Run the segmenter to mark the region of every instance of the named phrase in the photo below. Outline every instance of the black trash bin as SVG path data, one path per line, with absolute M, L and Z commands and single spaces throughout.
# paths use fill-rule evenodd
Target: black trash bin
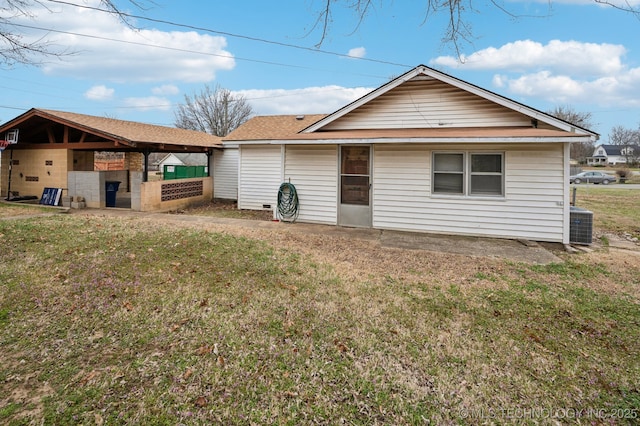
M 106 197 L 106 207 L 116 207 L 117 192 L 119 188 L 120 181 L 105 181 Z

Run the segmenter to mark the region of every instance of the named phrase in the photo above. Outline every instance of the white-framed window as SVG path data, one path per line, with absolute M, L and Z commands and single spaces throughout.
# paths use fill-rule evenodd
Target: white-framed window
M 437 193 L 454 194 L 464 194 L 465 190 L 464 185 L 464 153 L 434 153 L 433 158 L 433 192 Z
M 504 153 L 500 152 L 433 152 L 432 192 L 436 194 L 499 197 L 504 196 Z

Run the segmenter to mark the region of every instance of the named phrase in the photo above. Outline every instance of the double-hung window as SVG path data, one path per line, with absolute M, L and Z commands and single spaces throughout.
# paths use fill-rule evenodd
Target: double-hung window
M 433 192 L 449 194 L 464 194 L 464 153 L 434 153 L 433 170 Z
M 440 194 L 478 196 L 504 196 L 504 153 L 484 152 L 438 152 L 433 154 L 433 193 Z

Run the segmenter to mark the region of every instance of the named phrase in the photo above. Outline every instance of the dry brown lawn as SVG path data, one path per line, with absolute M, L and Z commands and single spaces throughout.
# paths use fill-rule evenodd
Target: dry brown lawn
M 639 252 L 602 247 L 590 253 L 556 253 L 563 262 L 541 266 L 483 257 L 381 247 L 380 242 L 215 223 L 207 220 L 185 221 L 175 215 L 152 217 L 71 214 L 0 222 L 0 248 L 4 255 L 0 275 L 0 422 L 11 424 L 427 424 L 600 423 L 633 424 L 640 414 L 640 259 Z M 513 417 L 527 409 L 531 418 Z

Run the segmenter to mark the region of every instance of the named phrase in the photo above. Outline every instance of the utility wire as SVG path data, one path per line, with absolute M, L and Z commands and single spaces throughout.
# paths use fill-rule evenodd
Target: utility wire
M 409 65 L 367 58 L 359 58 L 344 54 L 275 41 L 261 38 L 227 32 L 164 20 L 109 10 L 58 0 L 46 0 L 50 2 L 92 10 L 128 18 L 138 19 L 158 23 L 194 30 L 212 33 L 221 35 L 290 48 L 340 57 L 409 68 Z M 237 60 L 285 67 L 318 71 L 318 68 L 282 63 L 271 61 L 267 61 L 214 53 L 191 50 L 147 43 L 116 39 L 102 36 L 93 35 L 23 24 L 11 23 L 12 26 L 93 39 L 162 49 L 181 52 L 226 58 Z M 351 74 L 375 78 L 387 78 L 382 76 L 353 73 Z M 267 98 L 293 96 L 297 94 L 287 94 L 278 96 L 269 96 Z M 137 108 L 140 106 L 123 106 L 116 109 Z M 5 106 L 0 106 L 4 109 L 21 109 Z M 249 98 L 249 100 L 262 98 Z
M 116 39 L 107 37 L 54 29 L 22 24 L 15 24 L 14 22 L 13 26 L 50 32 L 87 38 L 120 43 L 168 50 L 189 53 L 232 59 L 237 60 L 285 67 L 318 71 L 318 68 L 268 61 L 239 57 L 232 55 L 227 55 L 172 47 L 147 43 Z M 362 76 L 376 78 L 385 78 L 381 76 L 362 74 L 356 74 Z
M 221 31 L 208 28 L 178 23 L 166 20 L 151 18 L 139 15 L 130 14 L 123 12 L 117 12 L 92 6 L 82 5 L 60 0 L 48 0 L 49 2 L 68 5 L 117 15 L 123 17 L 136 19 L 199 31 L 207 32 L 226 36 L 275 45 L 301 50 L 352 59 L 356 59 L 375 63 L 398 66 L 406 68 L 413 68 L 410 65 L 375 59 L 367 58 L 360 58 L 345 54 L 286 43 L 250 36 Z
M 107 37 L 80 33 L 41 27 L 23 24 L 12 24 L 13 26 L 50 32 L 87 38 L 121 43 L 125 44 L 156 48 L 174 51 L 226 58 L 247 61 L 272 65 L 276 65 L 296 68 L 311 69 L 311 67 L 307 67 L 281 63 L 236 57 L 232 55 L 227 55 L 215 53 L 198 51 L 186 49 L 133 41 L 116 39 Z

